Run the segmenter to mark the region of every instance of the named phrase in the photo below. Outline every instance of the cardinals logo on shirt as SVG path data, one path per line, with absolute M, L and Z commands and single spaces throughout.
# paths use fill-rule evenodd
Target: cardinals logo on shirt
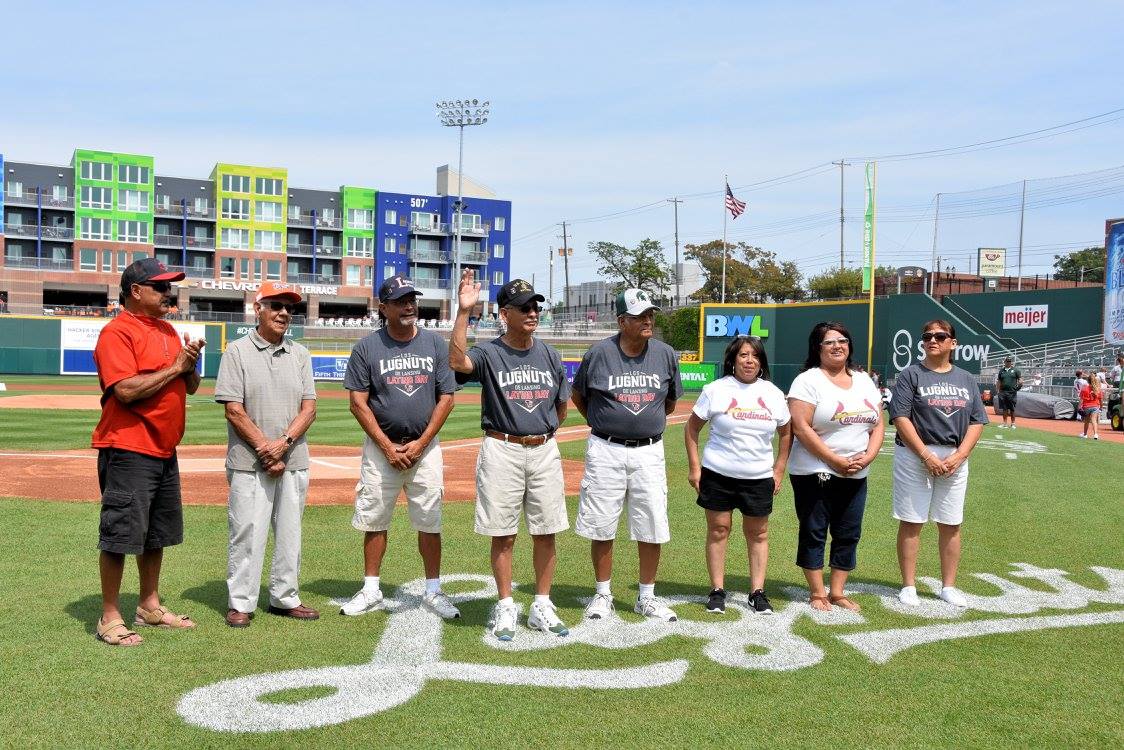
M 837 403 L 836 409 L 829 421 L 837 422 L 842 425 L 857 424 L 876 424 L 880 419 L 880 411 L 865 398 L 861 400 L 867 408 L 853 411 L 846 411 L 844 405 L 841 401 Z
M 774 416 L 762 397 L 758 397 L 756 406 L 739 406 L 736 398 L 732 398 L 730 403 L 724 413 L 733 419 L 742 421 L 747 420 L 774 421 Z

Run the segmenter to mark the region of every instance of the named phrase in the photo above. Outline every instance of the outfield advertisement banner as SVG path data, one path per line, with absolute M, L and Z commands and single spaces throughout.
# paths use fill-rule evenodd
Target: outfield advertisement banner
M 1104 341 L 1112 346 L 1124 343 L 1124 220 L 1118 220 L 1109 225 L 1106 235 L 1106 263 L 1104 313 Z
M 111 321 L 107 319 L 61 319 L 60 324 L 60 374 L 69 375 L 92 375 L 97 374 L 93 353 L 102 329 Z M 181 337 L 186 333 L 193 339 L 206 338 L 206 328 L 205 324 L 174 321 L 168 321 Z M 205 366 L 206 357 L 200 357 L 196 367 L 201 376 L 212 375 Z
M 312 354 L 311 357 L 314 380 L 329 380 L 342 381 L 345 375 L 350 354 L 338 355 L 332 355 Z
M 680 370 L 681 382 L 685 391 L 701 391 L 705 385 L 715 380 L 717 365 L 709 362 L 695 363 L 680 362 Z

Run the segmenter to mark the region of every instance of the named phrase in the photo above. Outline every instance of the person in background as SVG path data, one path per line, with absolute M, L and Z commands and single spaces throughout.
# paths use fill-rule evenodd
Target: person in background
M 1118 355 L 1116 358 L 1116 362 L 1110 371 L 1109 378 L 1109 383 L 1112 387 L 1121 388 L 1121 382 L 1124 377 L 1124 355 Z
M 855 612 L 861 607 L 845 595 L 845 583 L 857 564 L 857 550 L 866 502 L 869 465 L 877 458 L 883 442 L 884 428 L 878 391 L 870 378 L 852 366 L 853 338 L 841 322 L 821 322 L 811 330 L 804 369 L 791 384 L 788 399 L 795 439 L 788 467 L 799 527 L 797 561 L 809 586 L 809 600 L 814 610 L 829 611 L 832 604 Z M 829 531 L 831 536 L 830 569 L 830 594 L 825 589 L 823 575 L 825 545 Z
M 904 605 L 917 606 L 920 602 L 916 591 L 915 574 L 922 527 L 931 518 L 937 525 L 942 586 L 939 598 L 956 607 L 967 607 L 967 600 L 955 585 L 961 553 L 961 530 L 969 470 L 968 460 L 988 421 L 975 378 L 951 363 L 951 356 L 956 344 L 955 329 L 947 320 L 937 319 L 923 325 L 921 338 L 925 353 L 924 361 L 910 365 L 900 373 L 894 387 L 890 416 L 896 428 L 893 474 L 893 517 L 899 520 L 897 551 L 903 585 L 898 598 Z
M 724 587 L 726 548 L 735 509 L 740 511 L 749 555 L 750 591 L 747 605 L 757 614 L 772 614 L 772 607 L 764 589 L 768 552 L 768 519 L 781 486 L 792 443 L 789 411 L 782 391 L 769 380 L 768 356 L 759 337 L 735 336 L 725 351 L 721 378 L 705 386 L 696 401 L 684 432 L 689 467 L 688 480 L 698 494 L 697 504 L 705 510 L 707 529 L 706 558 L 712 589 L 708 597 L 707 611 L 717 614 L 725 612 L 727 593 Z M 698 442 L 702 427 L 711 424 L 709 437 L 700 462 Z M 774 436 L 778 444 L 776 456 L 773 451 Z
M 1075 373 L 1075 379 L 1073 384 L 1074 396 L 1078 399 L 1080 399 L 1080 395 L 1082 390 L 1089 382 L 1084 371 L 1078 368 Z
M 999 426 L 1002 430 L 1007 428 L 1009 418 L 1010 429 L 1016 429 L 1015 420 L 1015 411 L 1018 391 L 1022 388 L 1022 379 L 1021 372 L 1013 366 L 1013 361 L 1011 357 L 1006 357 L 1002 368 L 998 370 L 995 383 L 996 390 L 995 411 L 1000 414 L 1003 421 Z
M 1083 419 L 1082 439 L 1087 438 L 1091 435 L 1094 440 L 1099 440 L 1098 426 L 1100 410 L 1103 404 L 1104 389 L 1098 377 L 1091 377 L 1087 383 L 1082 387 L 1080 394 L 1080 403 L 1079 412 Z

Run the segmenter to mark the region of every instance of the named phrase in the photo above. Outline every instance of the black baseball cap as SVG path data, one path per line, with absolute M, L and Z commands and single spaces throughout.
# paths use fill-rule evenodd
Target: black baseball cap
M 399 299 L 404 296 L 411 294 L 422 296 L 414 286 L 412 282 L 408 277 L 399 274 L 388 278 L 382 284 L 379 289 L 378 297 L 380 302 L 385 302 Z
M 133 262 L 122 272 L 121 281 L 121 290 L 127 294 L 133 284 L 144 284 L 155 281 L 178 281 L 185 278 L 185 272 L 169 271 L 166 265 L 153 257 L 147 257 Z
M 497 295 L 497 304 L 501 307 L 513 306 L 518 307 L 522 306 L 533 300 L 545 302 L 545 297 L 535 292 L 533 286 L 524 279 L 513 279 L 502 287 Z

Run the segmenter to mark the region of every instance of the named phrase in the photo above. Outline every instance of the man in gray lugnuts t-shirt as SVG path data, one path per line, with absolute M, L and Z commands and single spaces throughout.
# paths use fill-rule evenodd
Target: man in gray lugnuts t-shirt
M 667 510 L 667 483 L 662 439 L 667 414 L 672 413 L 682 392 L 677 357 L 669 345 L 654 339 L 654 313 L 659 310 L 645 290 L 627 288 L 615 299 L 619 333 L 590 347 L 575 376 L 572 401 L 586 418 L 591 429 L 574 531 L 591 541 L 596 586 L 595 595 L 586 610 L 587 619 L 605 619 L 614 610 L 610 584 L 613 545 L 621 512 L 627 505 L 631 540 L 637 541 L 639 560 L 639 596 L 633 611 L 648 617 L 669 621 L 677 619 L 673 611 L 654 596 L 655 579 L 662 544 L 670 540 Z
M 928 369 L 922 364 L 914 364 L 901 372 L 894 385 L 890 407 L 890 421 L 900 417 L 909 417 L 924 445 L 960 446 L 970 424 L 989 424 L 974 376 L 955 366 L 948 373 L 939 373 Z M 895 437 L 896 446 L 904 446 L 900 438 Z
M 536 339 L 529 350 L 518 350 L 508 346 L 501 337 L 475 345 L 466 353 L 475 368 L 472 377 L 480 382 L 483 390 L 481 424 L 483 431 L 492 430 L 517 436 L 545 435 L 555 432 L 559 425 L 556 404 L 566 402 L 570 395 L 570 386 L 556 350 Z

